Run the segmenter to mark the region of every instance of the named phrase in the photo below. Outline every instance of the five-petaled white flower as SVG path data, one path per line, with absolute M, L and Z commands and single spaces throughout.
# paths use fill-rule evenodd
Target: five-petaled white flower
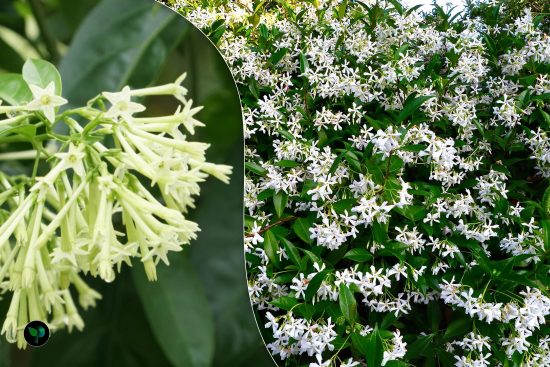
M 111 118 L 116 119 L 120 117 L 121 118 L 126 121 L 131 121 L 133 117 L 131 116 L 135 113 L 141 112 L 145 110 L 145 106 L 141 104 L 131 101 L 131 91 L 129 87 L 125 86 L 122 91 L 114 93 L 110 92 L 103 92 L 103 96 L 111 103 L 111 107 L 109 109 L 105 114 L 105 118 Z
M 31 111 L 41 111 L 49 122 L 55 122 L 55 108 L 63 105 L 67 103 L 67 100 L 60 96 L 56 95 L 54 82 L 50 82 L 46 87 L 47 88 L 42 88 L 36 85 L 30 84 L 29 85 L 34 98 L 34 99 L 26 105 L 27 109 Z

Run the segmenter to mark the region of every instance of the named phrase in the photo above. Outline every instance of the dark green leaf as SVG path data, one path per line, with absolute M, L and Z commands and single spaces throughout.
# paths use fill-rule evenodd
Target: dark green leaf
M 294 297 L 288 296 L 284 296 L 271 300 L 270 304 L 274 306 L 284 310 L 289 311 L 295 307 L 298 303 L 298 300 Z
M 449 324 L 444 334 L 444 339 L 447 340 L 454 338 L 454 337 L 463 335 L 467 333 L 471 328 L 472 320 L 466 317 L 455 320 Z
M 313 241 L 310 237 L 310 233 L 309 229 L 311 228 L 312 224 L 312 222 L 307 218 L 297 218 L 294 222 L 292 226 L 292 228 L 296 235 L 303 241 L 309 244 L 313 243 Z
M 212 315 L 203 289 L 198 280 L 192 267 L 184 254 L 176 253 L 170 258 L 171 266 L 157 266 L 158 282 L 149 282 L 146 277 L 142 266 L 136 266 L 133 272 L 135 283 L 144 308 L 154 333 L 166 355 L 175 367 L 206 367 L 211 365 L 214 348 L 214 333 Z
M 349 250 L 344 256 L 344 258 L 355 261 L 356 262 L 364 262 L 372 260 L 373 256 L 367 249 L 361 248 L 356 248 Z
M 71 46 L 62 61 L 59 69 L 63 78 L 64 94 L 72 104 L 83 104 L 102 91 L 119 91 L 126 85 L 136 88 L 148 86 L 157 78 L 160 67 L 164 64 L 169 55 L 190 27 L 189 23 L 174 11 L 148 0 L 106 0 L 101 2 L 88 15 L 73 38 Z
M 323 281 L 328 273 L 328 270 L 325 270 L 318 272 L 311 280 L 308 285 L 305 292 L 305 298 L 306 302 L 310 302 L 312 300 Z
M 383 354 L 384 350 L 381 337 L 377 327 L 376 327 L 374 331 L 369 334 L 366 338 L 366 353 L 365 358 L 369 367 L 380 367 L 383 359 Z
M 253 96 L 257 99 L 259 98 L 259 87 L 257 82 L 255 79 L 251 78 L 249 81 L 248 86 L 250 91 Z
M 275 65 L 287 54 L 288 50 L 287 48 L 281 48 L 281 49 L 274 52 L 269 59 L 270 63 L 273 65 Z
M 418 339 L 409 345 L 407 345 L 407 349 L 406 358 L 415 359 L 423 355 L 425 355 L 428 350 L 430 350 L 430 346 L 432 345 L 433 335 L 429 334 L 429 335 L 420 336 Z
M 283 191 L 278 191 L 273 197 L 273 201 L 276 213 L 277 213 L 277 217 L 281 217 L 286 207 L 288 200 L 288 194 Z
M 246 162 L 245 165 L 246 169 L 257 174 L 261 176 L 265 176 L 267 174 L 267 170 L 262 167 L 259 165 L 253 162 Z
M 264 233 L 264 250 L 271 263 L 276 267 L 280 266 L 279 265 L 279 253 L 278 255 L 279 247 L 279 241 L 270 229 Z
M 300 256 L 298 251 L 294 245 L 289 241 L 285 238 L 280 238 L 280 239 L 283 244 L 285 251 L 289 258 L 295 265 L 300 266 L 301 257 Z
M 432 96 L 421 96 L 413 99 L 409 100 L 405 103 L 404 107 L 397 117 L 395 122 L 399 123 L 402 122 L 412 115 L 424 102 L 434 97 Z
M 340 309 L 347 321 L 353 324 L 357 318 L 357 303 L 353 293 L 350 290 L 344 283 L 341 283 L 339 289 L 339 303 Z

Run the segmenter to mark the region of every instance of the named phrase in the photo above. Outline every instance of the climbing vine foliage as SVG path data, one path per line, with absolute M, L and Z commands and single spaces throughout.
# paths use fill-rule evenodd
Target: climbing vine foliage
M 245 117 L 246 135 L 245 234 L 249 292 L 269 349 L 281 366 L 550 366 L 549 313 L 550 194 L 548 190 L 550 173 L 550 42 L 545 16 L 527 10 L 513 19 L 498 1 L 473 5 L 461 15 L 451 16 L 437 6 L 426 12 L 403 7 L 398 0 L 370 0 L 178 1 L 171 4 L 209 35 L 223 53 L 239 85 Z

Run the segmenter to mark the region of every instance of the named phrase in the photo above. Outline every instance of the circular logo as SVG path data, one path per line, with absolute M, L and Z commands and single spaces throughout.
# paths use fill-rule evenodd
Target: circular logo
M 35 347 L 39 347 L 44 345 L 48 341 L 50 334 L 49 328 L 47 326 L 44 322 L 36 320 L 29 323 L 25 326 L 24 333 L 24 337 L 28 344 Z

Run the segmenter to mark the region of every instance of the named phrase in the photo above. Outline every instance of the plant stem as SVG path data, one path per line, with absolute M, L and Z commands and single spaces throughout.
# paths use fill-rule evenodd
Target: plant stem
M 258 234 L 261 234 L 267 231 L 272 228 L 289 221 L 295 220 L 297 217 L 293 215 L 292 216 L 286 217 L 279 220 L 263 228 L 258 231 Z M 245 237 L 253 237 L 253 235 L 249 234 Z
M 4 153 L 0 154 L 0 160 L 2 161 L 13 160 L 34 159 L 37 157 L 37 151 L 33 149 L 33 150 L 20 151 Z M 40 157 L 46 157 L 46 155 L 44 155 Z
M 50 56 L 52 62 L 55 64 L 59 61 L 60 57 L 59 52 L 57 48 L 56 41 L 53 36 L 46 22 L 46 18 L 43 6 L 42 5 L 39 0 L 30 0 L 29 3 L 33 14 L 39 28 L 46 47 Z

